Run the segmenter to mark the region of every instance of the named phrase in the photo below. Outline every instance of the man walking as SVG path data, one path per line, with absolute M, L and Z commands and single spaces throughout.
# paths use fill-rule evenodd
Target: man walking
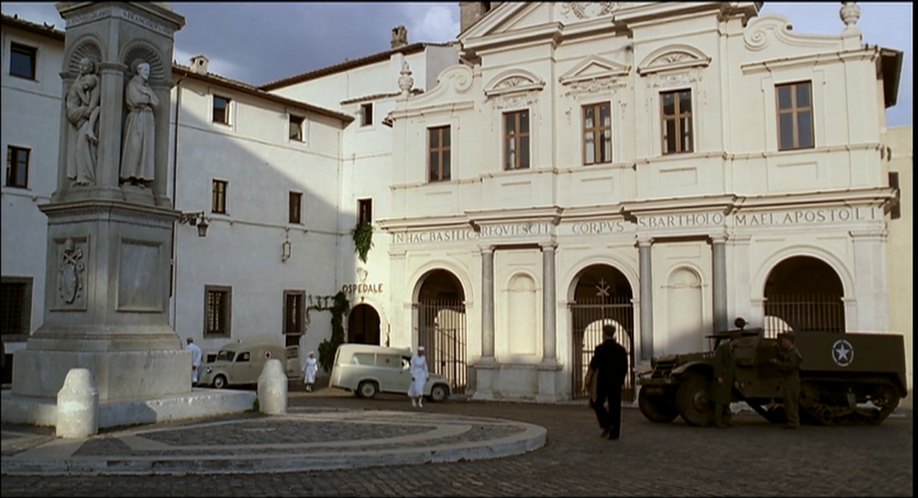
M 201 365 L 203 357 L 203 353 L 199 346 L 195 344 L 192 338 L 188 337 L 186 341 L 187 343 L 185 349 L 192 352 L 192 386 L 197 386 L 200 376 Z
M 624 347 L 615 341 L 615 327 L 611 325 L 604 325 L 603 330 L 603 342 L 597 346 L 590 362 L 589 367 L 594 370 L 597 377 L 597 388 L 596 399 L 593 405 L 599 424 L 602 429 L 602 436 L 614 440 L 619 439 L 621 427 L 621 408 L 622 388 L 628 368 L 627 352 Z M 605 407 L 607 401 L 609 409 Z
M 721 342 L 715 350 L 714 365 L 715 377 L 711 395 L 715 407 L 714 418 L 716 427 L 723 428 L 731 425 L 730 403 L 732 402 L 732 391 L 735 380 L 736 369 L 734 353 L 740 334 L 737 330 L 729 331 L 729 338 Z
M 788 423 L 784 424 L 784 429 L 798 429 L 800 424 L 799 413 L 799 402 L 801 387 L 799 372 L 799 366 L 803 356 L 796 347 L 794 332 L 787 332 L 778 336 L 779 347 L 776 357 L 770 361 L 775 364 L 782 376 L 782 387 L 783 403 Z

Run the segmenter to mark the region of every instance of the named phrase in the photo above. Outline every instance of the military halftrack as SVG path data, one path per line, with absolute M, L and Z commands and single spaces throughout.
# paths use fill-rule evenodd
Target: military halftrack
M 799 407 L 801 420 L 806 423 L 822 425 L 847 424 L 879 424 L 898 406 L 900 399 L 907 395 L 904 342 L 901 334 L 804 332 L 796 334 L 796 345 L 803 357 L 800 367 L 801 391 Z M 639 407 L 644 416 L 653 422 L 667 423 L 679 416 L 688 424 L 696 426 L 713 425 L 714 411 L 710 397 L 713 375 L 714 350 L 721 340 L 729 340 L 730 332 L 739 332 L 740 336 L 734 353 L 737 383 L 732 390 L 733 402 L 744 402 L 770 422 L 782 424 L 785 420 L 782 402 L 782 380 L 776 366 L 769 362 L 777 353 L 777 340 L 764 337 L 763 330 L 742 328 L 709 336 L 714 342 L 713 351 L 660 356 L 652 359 L 651 370 L 638 373 Z

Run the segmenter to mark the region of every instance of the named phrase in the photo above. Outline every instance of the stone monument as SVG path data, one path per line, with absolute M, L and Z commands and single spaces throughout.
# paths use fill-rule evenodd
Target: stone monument
M 95 380 L 100 406 L 191 395 L 191 353 L 183 350 L 181 340 L 169 325 L 168 314 L 173 224 L 181 214 L 173 209 L 167 191 L 173 36 L 185 21 L 165 3 L 62 2 L 55 5 L 66 23 L 64 63 L 62 73 L 63 93 L 58 186 L 49 203 L 39 207 L 49 217 L 44 322 L 14 358 L 12 396 L 3 400 L 4 421 L 53 425 L 53 403 L 70 369 L 88 368 Z M 100 426 L 150 422 L 150 415 L 112 417 L 102 413 Z

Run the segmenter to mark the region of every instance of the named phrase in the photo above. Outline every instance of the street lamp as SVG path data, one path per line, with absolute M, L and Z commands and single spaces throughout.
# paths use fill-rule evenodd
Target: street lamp
M 188 224 L 194 226 L 196 226 L 199 237 L 205 237 L 209 224 L 202 211 L 196 212 L 185 212 L 181 213 L 178 222 L 182 224 Z

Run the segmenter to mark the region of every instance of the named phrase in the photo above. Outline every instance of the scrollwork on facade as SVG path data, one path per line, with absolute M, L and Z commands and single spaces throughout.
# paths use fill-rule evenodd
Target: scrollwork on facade
M 605 92 L 613 92 L 625 85 L 615 78 L 607 77 L 605 78 L 598 78 L 590 80 L 584 80 L 575 82 L 568 84 L 568 88 L 564 95 L 566 96 L 579 97 L 584 95 L 595 94 Z
M 534 104 L 538 101 L 535 93 L 529 92 L 530 93 L 523 94 L 503 95 L 499 96 L 494 99 L 494 107 L 497 109 L 508 109 L 526 107 Z
M 78 304 L 82 300 L 85 277 L 84 250 L 76 244 L 72 238 L 68 238 L 61 246 L 58 264 L 58 295 L 62 303 L 68 305 L 73 305 Z
M 566 2 L 561 5 L 561 13 L 565 18 L 587 19 L 609 15 L 620 8 L 620 2 Z

